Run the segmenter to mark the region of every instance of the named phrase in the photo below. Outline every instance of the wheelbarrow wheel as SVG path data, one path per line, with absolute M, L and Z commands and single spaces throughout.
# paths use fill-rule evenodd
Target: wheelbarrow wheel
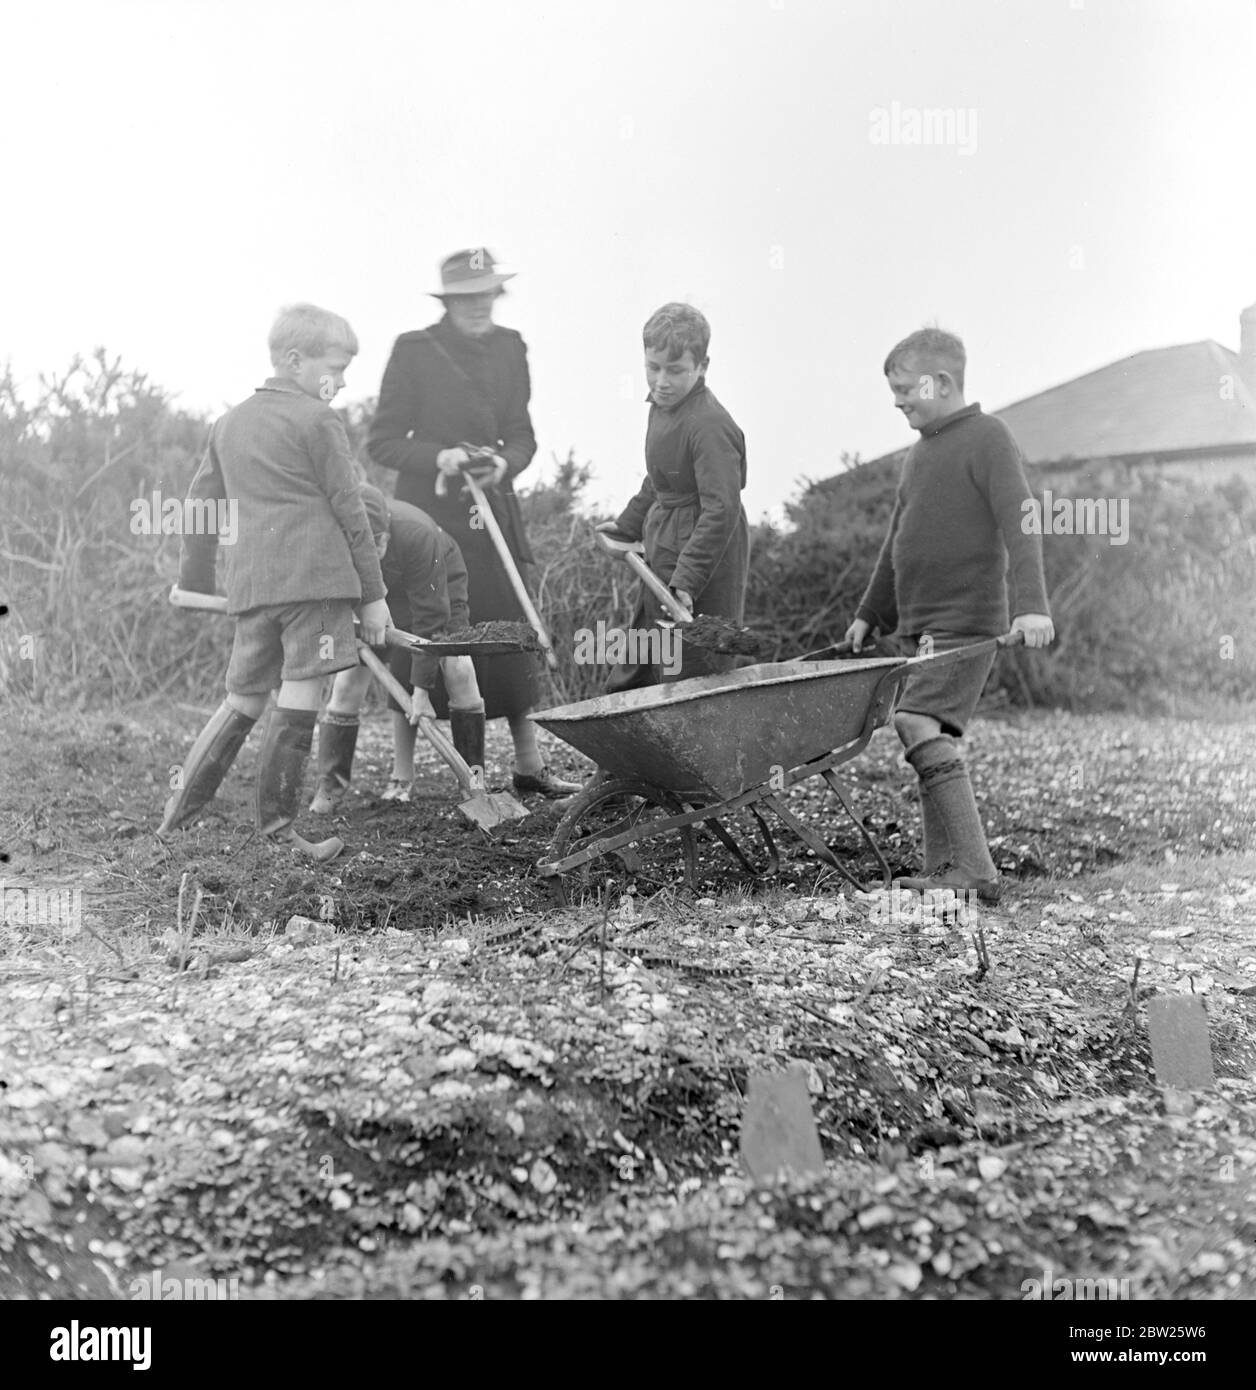
M 591 854 L 585 861 L 551 877 L 552 890 L 559 906 L 597 900 L 610 878 L 623 890 L 631 885 L 641 899 L 666 889 L 693 886 L 696 860 L 693 832 L 688 825 L 647 837 L 651 824 L 683 813 L 684 807 L 672 794 L 645 782 L 631 779 L 596 780 L 578 794 L 557 827 L 552 843 L 552 862 L 588 850 L 595 850 L 599 842 L 627 832 L 640 832 L 629 843 Z

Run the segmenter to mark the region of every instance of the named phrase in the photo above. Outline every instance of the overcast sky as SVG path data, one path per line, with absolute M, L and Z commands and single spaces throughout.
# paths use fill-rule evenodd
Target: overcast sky
M 424 0 L 32 3 L 4 3 L 5 204 L 0 222 L 0 352 L 25 380 L 101 343 L 196 407 L 218 411 L 266 376 L 265 332 L 280 303 L 309 298 L 346 314 L 363 340 L 345 397 L 374 396 L 393 338 L 434 320 L 437 262 L 453 248 L 484 243 L 517 275 L 499 316 L 529 342 L 540 467 L 571 445 L 596 468 L 595 498 L 619 505 L 637 485 L 645 419 L 639 328 L 651 310 L 671 298 L 695 302 L 714 325 L 709 383 L 747 433 L 752 519 L 790 496 L 798 478 L 835 472 L 842 450 L 873 456 L 912 438 L 893 411 L 880 369 L 886 349 L 911 329 L 936 320 L 967 341 L 970 396 L 991 409 L 1140 349 L 1211 337 L 1236 348 L 1238 310 L 1256 297 L 1256 6 L 1249 0 Z M 950 114 L 925 130 L 912 124 L 924 110 Z

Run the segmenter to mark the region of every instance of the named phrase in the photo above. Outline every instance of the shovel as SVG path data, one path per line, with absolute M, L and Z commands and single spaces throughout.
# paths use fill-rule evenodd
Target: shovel
M 430 718 L 420 717 L 417 721 L 418 727 L 435 750 L 453 771 L 467 798 L 459 804 L 459 810 L 476 825 L 487 831 L 504 822 L 526 817 L 529 813 L 523 805 L 508 793 L 491 793 L 476 787 L 470 767 Z M 404 688 L 369 646 L 359 640 L 358 645 L 359 658 L 385 690 L 405 709 L 410 705 L 411 698 Z
M 470 472 L 463 472 L 464 481 L 476 505 L 479 518 L 488 532 L 524 613 L 535 632 L 549 668 L 556 671 L 559 665 L 551 640 L 522 579 L 501 529 L 482 487 Z
M 711 652 L 761 656 L 770 653 L 770 646 L 730 620 L 709 615 L 694 615 L 682 604 L 644 560 L 642 543 L 615 534 L 595 530 L 596 541 L 606 553 L 624 560 L 643 584 L 655 597 L 674 622 L 682 627 L 684 640 Z
M 502 640 L 476 640 L 472 638 L 453 640 L 437 640 L 425 638 L 388 626 L 385 638 L 387 645 L 408 650 L 423 649 L 438 657 L 461 655 L 490 655 L 519 652 L 525 649 L 520 643 Z M 223 595 L 184 590 L 176 584 L 170 591 L 169 600 L 172 605 L 187 609 L 225 613 L 227 608 L 227 598 Z
M 430 719 L 420 718 L 418 724 L 427 739 L 454 772 L 467 797 L 458 808 L 474 823 L 487 831 L 506 821 L 527 817 L 527 808 L 507 793 L 494 794 L 475 788 L 470 768 Z M 404 710 L 410 706 L 410 696 L 369 647 L 358 640 L 359 658 Z M 226 596 L 184 590 L 175 585 L 170 592 L 170 603 L 185 608 L 226 613 Z M 408 650 L 424 646 L 441 654 L 458 654 L 467 644 L 430 642 L 390 626 L 385 630 L 388 645 Z M 450 652 L 445 649 L 451 645 L 457 650 Z

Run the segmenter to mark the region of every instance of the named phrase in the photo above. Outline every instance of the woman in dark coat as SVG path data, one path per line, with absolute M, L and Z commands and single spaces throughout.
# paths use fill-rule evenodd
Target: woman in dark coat
M 489 251 L 481 248 L 453 253 L 441 266 L 443 318 L 429 328 L 399 336 L 385 371 L 367 448 L 373 461 L 399 473 L 395 497 L 428 513 L 457 543 L 467 564 L 472 623 L 494 620 L 527 621 L 487 530 L 475 521 L 470 497 L 462 490 L 461 466 L 469 460 L 461 444 L 493 448 L 494 461 L 477 474 L 518 566 L 533 562 L 512 480 L 529 465 L 537 447 L 529 415 L 530 385 L 525 343 L 517 331 L 493 324 L 493 306 L 510 274 L 497 272 Z M 579 785 L 558 780 L 545 768 L 529 713 L 539 697 L 539 662 L 533 655 L 519 654 L 474 658 L 487 718 L 507 718 L 515 747 L 514 786 L 520 791 L 555 797 L 579 791 Z M 432 698 L 439 717 L 445 717 L 448 703 L 439 685 Z

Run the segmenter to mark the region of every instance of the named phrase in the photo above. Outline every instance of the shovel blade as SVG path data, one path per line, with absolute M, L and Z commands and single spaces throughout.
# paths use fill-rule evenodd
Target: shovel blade
M 529 813 L 524 806 L 508 794 L 480 792 L 473 794 L 459 805 L 459 810 L 470 820 L 482 829 L 490 830 L 505 822 L 526 817 Z

